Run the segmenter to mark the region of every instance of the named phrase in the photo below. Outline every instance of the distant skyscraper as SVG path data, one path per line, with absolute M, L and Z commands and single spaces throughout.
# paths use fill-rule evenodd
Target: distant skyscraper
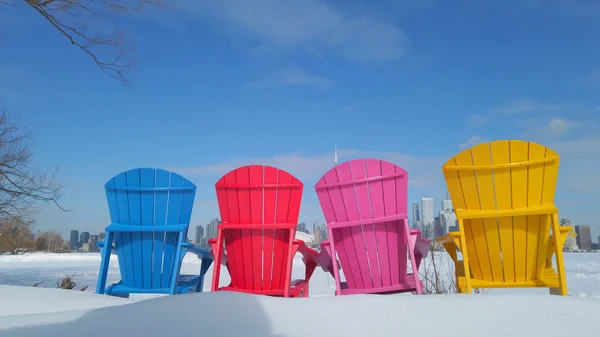
M 439 219 L 441 230 L 440 228 L 440 233 L 444 233 L 442 234 L 438 234 L 438 237 L 446 235 L 447 233 L 451 231 L 450 227 L 454 227 L 457 226 L 456 223 L 457 217 L 456 219 L 456 214 L 452 208 L 444 210 L 445 211 L 440 210 L 439 215 Z
M 577 240 L 577 244 L 581 250 L 591 250 L 591 242 L 592 244 L 590 226 L 586 225 L 576 225 L 575 227 L 575 231 L 577 235 L 576 242 Z
M 440 215 L 436 216 L 434 220 L 434 233 L 435 237 L 441 237 L 445 235 L 446 233 L 445 227 L 443 227 L 441 222 L 442 214 L 441 212 Z
M 70 246 L 72 250 L 77 250 L 79 247 L 79 234 L 78 230 L 71 230 L 70 239 Z
M 325 240 L 326 240 L 330 237 L 329 236 L 328 230 L 326 225 L 322 225 L 320 228 L 320 236 L 322 241 Z
M 97 244 L 99 237 L 98 235 L 90 235 L 89 244 L 90 245 L 89 250 L 93 252 L 94 252 L 98 251 L 97 246 Z
M 204 235 L 204 227 L 201 225 L 197 225 L 196 228 L 195 236 L 195 240 L 194 243 L 201 243 Z
M 413 205 L 412 203 L 412 219 L 413 225 L 420 221 L 420 211 L 419 204 L 414 203 Z
M 433 225 L 435 220 L 434 205 L 434 200 L 433 198 L 425 197 L 421 197 L 422 222 L 424 226 Z
M 441 211 L 444 212 L 447 210 L 451 210 L 453 209 L 453 205 L 451 200 L 442 200 L 441 203 Z
M 81 232 L 79 240 L 80 244 L 80 248 L 84 243 L 88 243 L 90 237 L 90 233 L 88 232 Z
M 297 231 L 302 232 L 306 232 L 304 233 L 308 232 L 306 230 L 306 224 L 304 222 L 297 224 Z
M 218 233 L 217 228 L 218 224 L 222 223 L 221 222 L 218 218 L 212 219 L 210 223 L 206 225 L 206 232 L 205 237 L 207 240 L 211 238 L 216 238 Z
M 317 223 L 315 221 L 313 228 L 313 235 L 315 238 L 315 243 L 320 244 L 321 240 L 321 232 L 319 227 Z

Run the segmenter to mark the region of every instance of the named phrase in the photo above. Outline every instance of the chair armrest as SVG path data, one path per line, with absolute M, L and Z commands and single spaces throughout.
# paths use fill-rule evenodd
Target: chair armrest
M 568 235 L 569 232 L 573 232 L 576 238 L 577 234 L 574 231 L 572 226 L 559 226 L 559 231 L 558 235 L 555 236 L 554 234 L 550 236 L 550 239 L 554 241 L 557 246 L 558 244 L 561 250 L 562 248 L 566 242 Z M 552 254 L 549 251 L 548 254 Z M 551 246 L 549 246 L 550 250 Z
M 442 237 L 436 238 L 436 242 L 443 245 L 445 249 L 452 259 L 456 265 L 458 262 L 457 248 L 462 251 L 460 236 L 460 231 L 455 232 L 451 232 L 446 235 Z
M 312 275 L 318 264 L 317 259 L 318 252 L 315 250 L 306 246 L 305 242 L 301 240 L 296 239 L 292 242 L 296 249 L 294 250 L 302 254 L 303 258 L 302 259 L 306 266 L 305 280 L 308 281 Z
M 460 232 L 450 232 L 445 236 L 434 239 L 439 243 L 442 244 L 446 243 L 455 242 L 455 237 L 460 237 Z
M 214 257 L 214 252 L 216 251 L 218 247 L 218 243 L 216 238 L 212 238 L 208 240 L 208 242 L 211 247 L 211 253 L 214 259 L 215 258 L 216 259 L 215 255 Z M 227 266 L 227 256 L 224 250 L 223 250 L 222 254 L 221 265 L 226 266 Z
M 410 235 L 414 235 L 421 236 L 422 234 L 421 230 L 417 229 L 410 229 Z
M 331 246 L 329 240 L 321 241 L 321 250 L 317 256 L 318 265 L 321 267 L 324 272 L 329 273 L 334 277 L 334 270 L 333 263 L 334 265 L 333 259 L 331 255 Z M 342 268 L 336 258 L 336 266 L 338 270 Z
M 199 258 L 204 260 L 206 259 L 213 260 L 213 257 L 209 251 L 204 249 L 198 248 L 192 244 L 187 242 L 182 244 L 183 252 L 185 256 L 185 253 L 190 252 L 194 254 Z
M 561 234 L 571 232 L 569 231 L 574 231 L 572 226 L 559 226 L 559 230 Z
M 297 251 L 301 253 L 305 259 L 309 260 L 314 260 L 316 263 L 316 256 L 318 255 L 318 251 L 306 246 L 305 242 L 301 240 L 295 239 L 293 242 L 294 245 L 297 245 L 298 249 Z
M 430 249 L 430 241 L 426 238 L 422 237 L 418 237 L 415 242 L 414 249 L 415 256 L 416 255 L 422 256 L 420 257 L 423 258 L 427 257 Z

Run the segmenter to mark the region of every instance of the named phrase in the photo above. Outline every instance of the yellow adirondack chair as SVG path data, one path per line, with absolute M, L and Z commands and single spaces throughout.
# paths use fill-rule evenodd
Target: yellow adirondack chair
M 442 170 L 457 216 L 459 231 L 437 239 L 449 253 L 456 266 L 457 288 L 460 293 L 472 293 L 472 288 L 503 288 L 548 287 L 551 294 L 568 295 L 562 248 L 572 227 L 559 225 L 558 210 L 554 204 L 554 198 L 560 158 L 553 150 L 536 143 L 518 140 L 502 140 L 477 145 L 458 154 L 443 165 Z M 552 261 L 553 254 L 556 258 L 557 271 L 553 268 Z M 459 261 L 457 257 L 457 248 L 461 251 L 463 260 Z

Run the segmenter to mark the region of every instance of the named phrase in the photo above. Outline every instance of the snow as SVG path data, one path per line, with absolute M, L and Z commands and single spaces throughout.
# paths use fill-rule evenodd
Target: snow
M 203 293 L 175 296 L 166 296 L 119 306 L 52 313 L 0 317 L 0 336 L 66 336 L 70 335 L 101 336 L 173 336 L 184 335 L 285 337 L 302 336 L 390 336 L 409 335 L 413 337 L 438 335 L 467 337 L 474 336 L 563 336 L 592 335 L 597 328 L 594 318 L 600 307 L 600 301 L 574 297 L 519 295 L 496 295 L 486 296 L 444 295 L 432 296 L 360 295 L 337 297 L 321 297 L 305 299 L 285 299 L 228 292 L 212 293 Z
M 126 304 L 135 302 L 133 300 L 109 296 L 99 296 L 94 293 L 78 291 L 69 291 L 61 289 L 51 288 L 38 288 L 18 286 L 0 285 L 0 297 L 2 305 L 0 305 L 0 317 L 29 314 L 49 313 L 61 311 L 80 310 L 92 309 Z M 5 305 L 8 303 L 12 305 Z
M 594 335 L 597 329 L 595 320 L 600 308 L 600 254 L 588 253 L 566 253 L 565 257 L 570 297 L 550 296 L 547 289 L 512 289 L 490 290 L 481 295 L 443 295 L 417 296 L 409 294 L 332 296 L 335 288 L 332 277 L 318 268 L 310 282 L 310 299 L 285 299 L 229 292 L 209 293 L 211 270 L 207 274 L 204 293 L 169 296 L 132 295 L 131 300 L 94 294 L 100 259 L 99 253 L 52 254 L 35 253 L 16 256 L 0 255 L 0 287 L 0 336 L 64 336 L 68 335 L 161 337 L 188 334 L 192 335 L 285 337 L 290 336 L 392 336 L 407 335 L 412 337 L 441 335 L 466 337 L 473 336 L 561 336 Z M 55 289 L 55 281 L 67 275 L 72 275 L 77 284 L 76 289 L 88 285 L 89 289 L 85 291 Z M 451 263 L 445 253 L 437 253 L 435 262 L 446 270 L 444 275 L 451 276 Z M 197 272 L 201 264 L 191 256 L 185 256 L 183 273 Z M 109 283 L 119 280 L 117 260 L 112 256 Z M 300 277 L 304 270 L 300 260 L 294 260 L 293 276 Z M 228 273 L 222 271 L 222 285 L 229 282 Z M 426 268 L 432 261 L 430 256 L 424 263 Z M 39 287 L 30 286 L 43 280 Z
M 41 282 L 39 286 L 56 287 L 56 282 L 64 277 L 68 276 L 77 283 L 76 289 L 87 285 L 91 291 L 95 291 L 101 257 L 99 253 L 76 253 L 66 254 L 33 253 L 22 255 L 0 255 L 0 284 L 32 286 L 37 283 Z M 316 296 L 331 295 L 335 292 L 335 284 L 333 278 L 318 268 L 310 280 L 310 293 Z M 192 254 L 187 254 L 184 259 L 184 263 L 181 270 L 182 274 L 198 274 L 202 262 Z M 118 282 L 120 278 L 117 255 L 111 255 L 107 284 Z M 304 276 L 304 265 L 301 260 L 299 253 L 294 260 L 293 269 L 293 278 L 300 278 Z M 214 265 L 211 266 L 206 275 L 204 287 L 204 291 L 209 291 Z M 230 278 L 225 268 L 221 268 L 220 285 L 226 285 L 230 283 Z

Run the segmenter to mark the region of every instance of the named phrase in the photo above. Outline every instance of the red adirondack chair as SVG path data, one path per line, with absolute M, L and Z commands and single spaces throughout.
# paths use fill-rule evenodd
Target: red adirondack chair
M 303 183 L 285 171 L 269 166 L 251 165 L 241 167 L 231 171 L 221 178 L 215 185 L 222 223 L 218 227 L 218 238 L 209 240 L 215 256 L 215 263 L 211 291 L 226 290 L 285 297 L 308 297 L 308 283 L 317 265 L 316 257 L 318 252 L 307 247 L 303 241 L 295 239 L 295 235 L 303 189 Z M 302 253 L 306 268 L 305 279 L 291 282 L 293 256 L 298 252 Z M 225 265 L 231 277 L 230 285 L 219 288 L 220 265 Z

